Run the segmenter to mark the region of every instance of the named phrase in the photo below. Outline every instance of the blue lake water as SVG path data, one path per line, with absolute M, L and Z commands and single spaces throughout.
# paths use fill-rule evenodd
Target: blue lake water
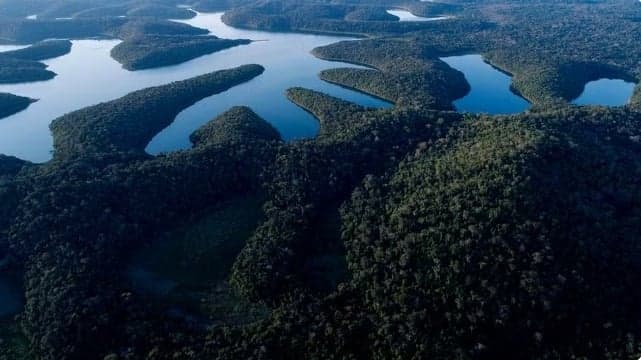
M 619 79 L 600 79 L 586 84 L 583 92 L 579 97 L 571 102 L 577 105 L 591 105 L 614 106 L 619 106 L 626 105 L 629 101 L 633 93 L 636 84 Z
M 250 107 L 259 115 L 273 124 L 285 139 L 291 139 L 311 137 L 317 135 L 319 124 L 312 116 L 289 101 L 284 95 L 286 89 L 296 86 L 301 86 L 319 91 L 366 106 L 381 108 L 388 107 L 392 105 L 380 99 L 318 80 L 318 74 L 323 70 L 339 66 L 358 67 L 353 65 L 334 63 L 318 59 L 310 54 L 312 49 L 324 43 L 328 44 L 342 39 L 333 37 L 295 34 L 289 33 L 273 33 L 243 30 L 230 27 L 221 22 L 219 14 L 200 14 L 200 16 L 183 22 L 196 27 L 205 28 L 217 36 L 227 38 L 246 38 L 259 41 L 247 46 L 237 47 L 229 51 L 237 62 L 239 57 L 247 62 L 253 62 L 263 65 L 266 69 L 265 73 L 249 82 L 231 89 L 224 93 L 203 100 L 179 114 L 173 124 L 157 135 L 148 146 L 147 151 L 152 154 L 179 148 L 189 147 L 188 137 L 196 129 L 215 115 L 222 113 L 232 105 L 245 105 Z
M 262 40 L 209 55 L 175 66 L 132 72 L 124 70 L 108 53 L 120 40 L 74 40 L 71 54 L 44 62 L 59 76 L 49 81 L 19 84 L 0 85 L 0 91 L 40 99 L 26 110 L 0 121 L 0 153 L 42 163 L 51 158 L 52 140 L 48 126 L 53 119 L 77 109 L 118 98 L 132 91 L 185 79 L 218 70 L 250 63 L 262 64 L 266 69 L 265 73 L 251 81 L 223 93 L 203 100 L 182 112 L 170 126 L 155 137 L 146 150 L 153 154 L 191 147 L 188 136 L 201 125 L 234 105 L 247 105 L 275 126 L 286 139 L 312 137 L 317 134 L 319 125 L 313 117 L 287 100 L 284 93 L 288 87 L 300 86 L 324 92 L 368 107 L 391 107 L 392 105 L 380 99 L 321 81 L 317 75 L 322 70 L 337 67 L 357 67 L 353 65 L 319 60 L 309 53 L 313 48 L 348 39 L 344 37 L 239 30 L 225 25 L 221 20 L 222 13 L 200 14 L 185 23 L 211 30 L 214 35 L 225 38 L 242 38 Z
M 471 91 L 464 97 L 455 101 L 454 104 L 458 111 L 476 113 L 501 114 L 509 114 L 522 112 L 530 107 L 529 102 L 513 92 L 510 87 L 511 81 L 511 77 L 493 67 L 484 61 L 481 55 L 466 55 L 440 58 L 451 67 L 464 73 L 466 79 L 471 87 Z

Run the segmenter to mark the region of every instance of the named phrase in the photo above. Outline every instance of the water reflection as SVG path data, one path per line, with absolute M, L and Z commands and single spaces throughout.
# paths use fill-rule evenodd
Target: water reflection
M 453 68 L 458 70 L 464 73 L 466 79 L 471 87 L 471 91 L 464 97 L 454 102 L 456 109 L 460 111 L 476 113 L 503 114 L 519 113 L 527 109 L 530 105 L 527 101 L 513 92 L 510 87 L 511 81 L 511 77 L 493 67 L 484 61 L 481 55 L 466 55 L 460 56 L 446 57 L 441 59 Z
M 632 95 L 636 85 L 634 83 L 625 81 L 620 79 L 600 79 L 586 84 L 583 93 L 573 101 L 574 104 L 579 105 L 591 105 L 614 106 L 621 106 L 628 103 Z
M 70 54 L 44 62 L 59 76 L 50 81 L 7 85 L 0 85 L 0 91 L 40 99 L 26 110 L 0 121 L 0 153 L 11 155 L 37 162 L 45 161 L 51 158 L 52 140 L 48 126 L 51 120 L 71 111 L 120 97 L 135 90 L 189 78 L 213 71 L 249 63 L 259 63 L 267 69 L 260 77 L 227 92 L 203 100 L 179 115 L 174 123 L 155 138 L 149 146 L 148 151 L 155 153 L 185 148 L 190 146 L 188 139 L 190 133 L 204 123 L 234 105 L 248 105 L 277 128 L 286 139 L 314 136 L 318 130 L 317 121 L 310 115 L 287 100 L 284 94 L 285 89 L 294 86 L 301 86 L 325 92 L 363 105 L 375 107 L 386 107 L 391 105 L 379 99 L 323 82 L 317 76 L 321 70 L 341 66 L 355 66 L 324 61 L 313 57 L 309 52 L 316 47 L 346 39 L 341 37 L 286 33 L 274 33 L 241 30 L 226 26 L 221 20 L 222 13 L 202 14 L 184 22 L 211 30 L 214 35 L 225 38 L 246 38 L 259 41 L 198 58 L 180 65 L 134 72 L 124 70 L 109 54 L 112 48 L 118 44 L 120 40 L 75 40 Z

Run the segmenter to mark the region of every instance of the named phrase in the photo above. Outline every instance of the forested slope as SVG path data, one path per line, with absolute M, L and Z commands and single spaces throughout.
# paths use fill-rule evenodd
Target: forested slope
M 0 93 L 0 119 L 7 117 L 23 110 L 27 108 L 30 104 L 34 102 L 35 100 L 11 94 L 5 93 Z
M 576 107 L 568 103 L 587 82 L 602 76 L 639 79 L 639 3 L 627 1 L 458 1 L 446 4 L 413 1 L 343 0 L 333 2 L 200 0 L 192 4 L 201 9 L 235 8 L 223 17 L 230 24 L 266 30 L 355 33 L 372 37 L 361 41 L 345 41 L 315 49 L 314 54 L 323 59 L 361 64 L 369 68 L 325 70 L 320 78 L 394 101 L 393 109 L 369 109 L 300 86 L 286 91 L 289 99 L 319 119 L 320 132 L 317 138 L 284 143 L 275 129 L 249 108 L 235 106 L 191 133 L 192 148 L 155 156 L 143 152 L 150 140 L 189 105 L 261 75 L 265 69 L 259 65 L 247 65 L 145 90 L 67 114 L 52 123 L 55 149 L 53 161 L 39 165 L 0 155 L 0 271 L 21 279 L 24 308 L 13 316 L 0 318 L 0 358 L 75 359 L 398 359 L 477 360 L 637 359 L 641 354 L 641 240 L 641 117 L 638 88 L 627 107 Z M 96 35 L 135 39 L 145 35 L 173 45 L 173 37 L 199 38 L 205 31 L 163 19 L 167 16 L 188 16 L 171 2 L 113 3 L 108 17 L 94 18 L 105 0 L 81 3 L 58 0 L 41 11 L 43 20 L 1 19 L 16 26 L 1 28 L 0 33 L 32 43 L 48 32 L 72 38 Z M 462 74 L 446 65 L 440 56 L 480 53 L 491 63 L 514 75 L 513 86 L 535 104 L 531 111 L 510 116 L 463 115 L 452 110 L 452 102 L 470 90 Z M 383 13 L 388 6 L 408 9 L 419 15 L 453 14 L 455 19 L 429 24 L 401 24 Z M 1 60 L 46 72 L 37 48 L 13 52 L 22 55 Z M 21 3 L 5 0 L 0 6 L 21 17 L 45 5 L 39 0 Z M 57 23 L 48 17 L 71 13 L 74 19 Z M 123 11 L 140 14 L 134 19 L 113 18 Z
M 122 152 L 143 152 L 145 147 L 154 135 L 172 122 L 178 113 L 201 99 L 224 91 L 234 86 L 247 81 L 261 74 L 265 69 L 259 65 L 245 65 L 234 69 L 219 71 L 166 85 L 137 91 L 117 100 L 100 104 L 70 113 L 52 122 L 51 129 L 54 135 L 55 158 L 70 158 L 92 154 Z

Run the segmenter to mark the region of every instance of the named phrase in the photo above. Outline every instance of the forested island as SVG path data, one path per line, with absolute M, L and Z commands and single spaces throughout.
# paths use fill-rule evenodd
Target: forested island
M 0 284 L 15 293 L 21 309 L 0 308 L 0 360 L 27 359 L 150 359 L 400 359 L 475 360 L 637 359 L 641 354 L 641 155 L 641 100 L 639 86 L 626 106 L 576 106 L 571 103 L 589 81 L 610 77 L 638 82 L 641 62 L 639 2 L 629 1 L 454 1 L 446 3 L 406 0 L 268 1 L 200 0 L 187 4 L 198 10 L 226 10 L 225 23 L 250 29 L 360 35 L 366 39 L 340 41 L 314 49 L 314 57 L 364 66 L 323 70 L 317 76 L 328 82 L 371 94 L 395 103 L 391 109 L 373 109 L 303 87 L 288 88 L 286 97 L 319 120 L 317 137 L 284 142 L 278 130 L 249 107 L 233 106 L 190 133 L 191 148 L 154 155 L 144 152 L 151 139 L 197 102 L 267 75 L 260 58 L 246 60 L 253 63 L 145 89 L 64 115 L 52 122 L 53 160 L 40 164 L 0 155 Z M 27 2 L 6 0 L 0 8 L 17 28 L 0 30 L 12 41 L 34 43 L 30 48 L 0 54 L 0 62 L 8 68 L 47 71 L 42 59 L 63 54 L 70 42 L 40 42 L 46 28 L 70 38 L 102 36 L 124 40 L 112 53 L 130 70 L 175 64 L 244 40 L 222 40 L 204 30 L 167 20 L 189 16 L 171 0 L 153 2 L 41 0 Z M 464 74 L 448 66 L 441 57 L 479 53 L 490 64 L 512 76 L 512 88 L 534 105 L 523 113 L 497 116 L 457 112 L 453 103 L 472 90 Z M 406 9 L 418 16 L 453 15 L 453 19 L 426 23 L 402 23 L 385 15 L 389 7 Z M 26 105 L 33 100 L 0 93 L 0 110 L 12 108 L 6 104 Z M 21 19 L 36 13 L 38 20 Z
M 245 65 L 237 68 L 219 71 L 182 81 L 134 92 L 122 98 L 76 111 L 54 120 L 50 126 L 54 137 L 54 159 L 63 159 L 100 154 L 110 154 L 134 152 L 143 153 L 145 146 L 156 133 L 171 123 L 178 113 L 201 99 L 224 91 L 234 86 L 250 80 L 263 72 L 264 68 L 259 65 Z
M 221 39 L 213 35 L 207 36 L 208 31 L 165 19 L 172 18 L 189 18 L 196 14 L 192 11 L 170 7 L 166 8 L 175 9 L 180 13 L 152 11 L 157 9 L 151 6 L 143 6 L 118 16 L 88 16 L 82 12 L 80 16 L 69 18 L 28 20 L 0 19 L 0 37 L 15 43 L 39 42 L 27 48 L 8 52 L 0 53 L 0 61 L 5 58 L 38 61 L 65 55 L 71 50 L 71 42 L 67 40 L 47 40 L 53 38 L 117 38 L 124 41 L 112 50 L 112 57 L 129 70 L 139 70 L 178 64 L 198 57 L 235 46 L 250 43 L 245 39 Z M 46 80 L 55 77 L 54 73 L 48 71 L 24 70 L 33 64 L 26 63 L 6 65 L 0 68 L 6 74 L 0 77 L 0 81 L 6 82 Z M 10 74 L 11 69 L 16 73 Z M 179 14 L 185 12 L 185 16 Z
M 129 37 L 123 42 L 113 48 L 111 54 L 113 58 L 122 64 L 128 70 L 138 70 L 177 64 L 208 54 L 236 46 L 250 43 L 250 40 L 236 40 L 220 39 L 214 36 L 177 36 L 143 35 Z
M 65 55 L 69 53 L 72 45 L 70 41 L 66 40 L 54 40 L 50 41 L 44 41 L 36 43 L 26 48 L 22 49 L 4 52 L 0 53 L 0 84 L 49 80 L 57 75 L 51 71 L 47 70 L 47 66 L 40 61 Z
M 47 70 L 47 66 L 41 62 L 0 57 L 0 84 L 6 84 L 39 81 L 49 80 L 57 76 L 54 72 Z
M 42 41 L 22 49 L 0 53 L 0 57 L 24 60 L 39 61 L 45 60 L 62 56 L 67 54 L 71 51 L 72 43 L 68 40 L 49 40 L 47 41 Z
M 34 102 L 35 100 L 28 98 L 11 94 L 5 93 L 0 93 L 0 119 L 7 117 L 23 110 L 27 108 L 30 104 Z

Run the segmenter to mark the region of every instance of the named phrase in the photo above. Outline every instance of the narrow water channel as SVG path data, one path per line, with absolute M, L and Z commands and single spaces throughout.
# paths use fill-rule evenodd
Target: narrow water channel
M 481 55 L 466 55 L 460 56 L 445 57 L 441 59 L 451 67 L 464 73 L 466 79 L 471 87 L 471 91 L 464 97 L 455 101 L 454 104 L 458 111 L 474 113 L 501 114 L 509 114 L 521 112 L 529 108 L 530 104 L 523 98 L 512 91 L 511 86 L 511 77 L 503 72 L 493 67 L 484 61 Z

